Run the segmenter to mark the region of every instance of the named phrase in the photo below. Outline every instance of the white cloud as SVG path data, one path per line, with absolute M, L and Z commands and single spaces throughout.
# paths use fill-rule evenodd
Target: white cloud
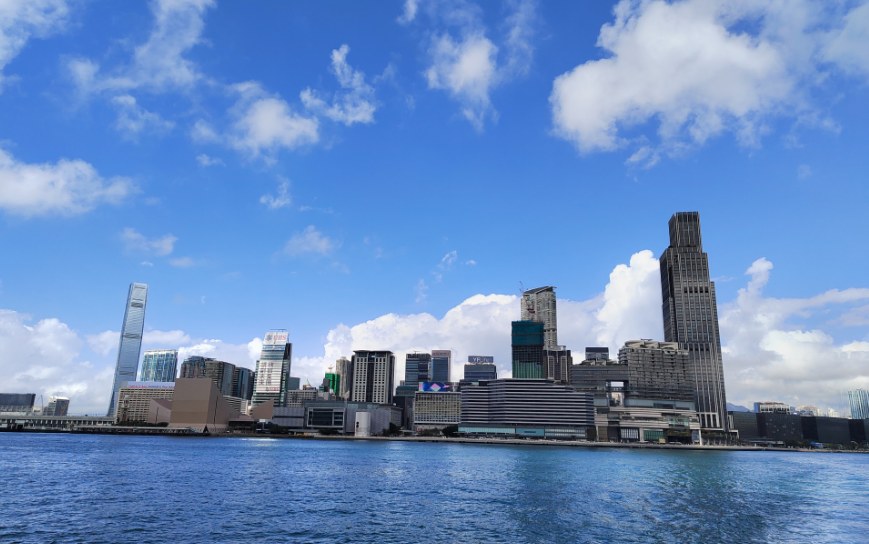
M 332 71 L 342 89 L 333 96 L 330 105 L 313 90 L 309 88 L 301 92 L 300 98 L 305 107 L 310 111 L 321 114 L 332 120 L 349 126 L 356 123 L 373 123 L 376 109 L 373 87 L 366 83 L 364 73 L 353 69 L 347 62 L 346 58 L 350 50 L 345 43 L 331 53 Z
M 190 131 L 190 138 L 196 143 L 210 143 L 219 142 L 220 138 L 215 129 L 210 124 L 205 121 L 200 119 L 195 122 Z M 203 166 L 207 166 L 211 164 L 205 164 L 201 161 L 200 162 Z M 208 159 L 211 159 L 206 155 L 199 155 Z
M 0 4 L 0 92 L 5 81 L 3 72 L 21 51 L 32 37 L 41 38 L 63 28 L 66 24 L 69 11 L 66 0 L 6 0 Z
M 278 97 L 267 96 L 258 84 L 250 82 L 236 85 L 235 90 L 242 96 L 231 112 L 234 120 L 229 142 L 231 146 L 254 157 L 274 153 L 281 149 L 294 149 L 304 145 L 316 143 L 319 139 L 318 120 L 314 117 L 306 117 L 293 111 L 285 101 Z
M 184 359 L 193 355 L 209 357 L 228 362 L 238 366 L 254 369 L 256 361 L 260 356 L 262 343 L 260 338 L 254 338 L 250 342 L 242 344 L 231 344 L 218 339 L 203 339 L 192 341 L 187 345 L 179 347 L 178 361 L 180 366 Z
M 418 9 L 418 0 L 405 0 L 402 13 L 397 20 L 398 23 L 404 25 L 408 24 L 413 21 L 416 17 Z
M 283 178 L 279 183 L 276 195 L 265 194 L 260 197 L 260 203 L 273 210 L 290 206 L 292 203 L 292 198 L 289 192 L 289 181 Z
M 225 164 L 222 159 L 215 157 L 210 156 L 206 154 L 202 153 L 202 154 L 197 155 L 196 159 L 200 166 L 206 167 L 215 166 L 221 166 Z
M 188 52 L 202 41 L 201 36 L 204 26 L 204 16 L 207 9 L 214 5 L 213 0 L 157 0 L 151 3 L 154 23 L 147 41 L 134 49 L 130 63 L 101 76 L 98 64 L 88 59 L 71 59 L 67 64 L 75 82 L 83 92 L 109 91 L 116 92 L 140 88 L 155 92 L 189 89 L 201 80 L 202 76 L 192 61 L 185 57 Z
M 146 110 L 139 105 L 134 97 L 128 94 L 112 97 L 112 103 L 116 108 L 118 115 L 115 127 L 120 132 L 127 138 L 134 139 L 141 133 L 146 130 L 150 130 L 156 132 L 166 132 L 172 129 L 175 124 L 164 119 L 157 114 Z
M 55 163 L 30 164 L 17 161 L 10 153 L 0 148 L 0 207 L 10 213 L 27 217 L 45 215 L 72 215 L 84 213 L 103 203 L 117 204 L 134 191 L 134 187 L 129 179 L 118 177 L 107 179 L 102 178 L 93 166 L 81 160 L 72 160 L 62 159 Z
M 661 338 L 662 334 L 660 281 L 659 262 L 649 249 L 633 254 L 628 265 L 622 264 L 617 265 L 610 274 L 608 283 L 603 294 L 603 304 L 596 313 L 597 323 L 595 327 L 597 344 L 602 346 L 621 347 L 625 340 L 644 338 Z
M 330 254 L 336 249 L 338 244 L 332 239 L 321 233 L 314 225 L 310 225 L 301 232 L 293 235 L 284 246 L 284 252 L 289 255 L 294 256 L 298 256 L 308 254 L 324 256 Z
M 632 150 L 628 163 L 652 165 L 663 155 L 677 155 L 720 134 L 732 133 L 741 145 L 755 148 L 775 117 L 791 117 L 804 126 L 830 127 L 836 124 L 819 113 L 808 90 L 827 80 L 828 70 L 837 66 L 849 72 L 869 74 L 869 54 L 863 46 L 869 22 L 869 8 L 865 5 L 855 8 L 843 18 L 840 5 L 797 0 L 786 2 L 732 2 L 724 0 L 687 0 L 679 2 L 621 0 L 614 9 L 614 20 L 601 28 L 597 44 L 608 56 L 585 62 L 555 78 L 550 99 L 555 133 L 585 153 L 626 148 Z M 653 141 L 644 131 L 657 126 L 657 141 Z
M 513 10 L 506 19 L 502 50 L 487 34 L 487 29 L 480 20 L 478 7 L 469 3 L 459 2 L 444 6 L 444 13 L 437 14 L 437 7 L 429 6 L 435 20 L 442 19 L 445 23 L 443 28 L 432 33 L 428 50 L 430 62 L 425 74 L 429 88 L 443 90 L 461 105 L 462 115 L 479 131 L 483 130 L 486 120 L 497 118 L 497 113 L 491 104 L 490 93 L 496 87 L 526 73 L 530 65 L 533 52 L 531 42 L 536 15 L 534 2 L 527 0 L 507 4 Z
M 98 366 L 81 358 L 80 353 L 84 344 L 82 340 L 69 326 L 55 318 L 42 319 L 32 324 L 30 317 L 11 310 L 0 310 L 0 373 L 3 377 L 3 390 L 41 395 L 46 405 L 48 397 L 53 395 L 70 397 L 70 413 L 85 413 L 103 415 L 108 405 L 113 373 L 112 368 Z M 113 344 L 117 347 L 117 335 Z
M 148 238 L 133 228 L 127 227 L 121 233 L 120 237 L 127 251 L 132 252 L 150 254 L 161 256 L 165 256 L 173 253 L 175 242 L 179 239 L 171 234 L 168 234 L 158 238 Z

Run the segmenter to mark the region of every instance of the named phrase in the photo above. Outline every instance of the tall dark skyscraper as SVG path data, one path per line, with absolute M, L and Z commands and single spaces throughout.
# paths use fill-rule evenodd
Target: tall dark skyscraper
M 673 215 L 669 222 L 670 245 L 660 257 L 664 334 L 666 342 L 678 342 L 681 347 L 688 350 L 695 387 L 696 402 L 702 428 L 708 430 L 727 431 L 726 402 L 715 288 L 710 278 L 708 258 L 702 247 L 699 212 L 680 212 Z
M 125 382 L 131 382 L 136 380 L 141 347 L 148 287 L 142 283 L 132 283 L 129 288 L 124 317 L 120 337 L 118 353 L 111 398 L 106 417 L 111 417 L 115 415 L 118 392 Z

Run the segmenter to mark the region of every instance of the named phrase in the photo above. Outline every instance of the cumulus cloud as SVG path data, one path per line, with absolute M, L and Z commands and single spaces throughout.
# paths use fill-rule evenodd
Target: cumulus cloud
M 322 233 L 313 225 L 309 225 L 302 232 L 294 234 L 284 246 L 284 252 L 290 256 L 313 255 L 325 256 L 331 254 L 337 247 L 337 242 Z
M 273 210 L 290 206 L 292 203 L 292 198 L 289 192 L 289 181 L 285 179 L 281 179 L 278 185 L 277 192 L 275 195 L 267 194 L 260 197 L 260 203 Z
M 53 164 L 49 163 L 33 164 L 20 162 L 4 150 L 0 148 L 0 207 L 10 213 L 27 217 L 53 215 L 73 215 L 85 213 L 102 204 L 118 204 L 134 191 L 134 186 L 129 179 L 118 177 L 104 179 L 92 165 L 84 161 L 62 159 Z
M 126 251 L 140 253 L 151 254 L 159 256 L 167 256 L 173 252 L 174 246 L 178 239 L 170 233 L 158 238 L 149 238 L 132 228 L 128 227 L 122 230 L 120 237 L 125 247 Z
M 114 127 L 127 138 L 136 139 L 143 131 L 166 132 L 173 128 L 174 123 L 164 119 L 157 114 L 146 110 L 139 105 L 134 97 L 128 94 L 112 97 L 111 103 L 115 106 L 118 116 Z
M 5 78 L 3 72 L 8 64 L 20 53 L 30 39 L 34 37 L 39 38 L 45 37 L 56 31 L 61 30 L 66 24 L 69 10 L 66 0 L 6 0 L 0 7 L 0 91 L 2 91 Z
M 64 396 L 70 398 L 70 409 L 72 413 L 86 413 L 103 415 L 108 405 L 113 373 L 113 368 L 100 367 L 81 357 L 81 351 L 84 346 L 82 339 L 66 324 L 54 318 L 43 319 L 33 323 L 29 316 L 10 310 L 0 310 L 0 373 L 3 377 L 3 390 L 41 395 L 46 404 L 49 396 Z M 118 342 L 115 336 L 115 348 Z
M 625 340 L 644 338 L 662 338 L 660 275 L 658 261 L 649 249 L 633 254 L 628 264 L 619 264 L 612 271 L 603 294 L 603 304 L 596 313 L 596 324 L 594 328 L 598 345 L 614 348 L 621 347 Z
M 366 83 L 364 73 L 354 69 L 348 64 L 347 59 L 350 49 L 348 45 L 344 44 L 338 49 L 332 51 L 331 56 L 332 70 L 342 90 L 335 93 L 331 99 L 331 103 L 317 92 L 309 88 L 305 89 L 300 95 L 302 103 L 308 110 L 323 115 L 332 120 L 348 126 L 357 123 L 369 124 L 373 122 L 376 109 L 373 87 Z
M 232 110 L 233 123 L 229 140 L 231 146 L 254 157 L 272 154 L 281 149 L 294 149 L 304 145 L 316 143 L 319 139 L 319 124 L 316 117 L 307 117 L 293 111 L 289 104 L 279 97 L 267 95 L 257 83 L 248 82 L 234 86 L 241 97 Z
M 488 35 L 488 30 L 481 20 L 478 7 L 465 1 L 443 6 L 444 12 L 439 12 L 436 6 L 428 6 L 436 28 L 430 33 L 428 52 L 430 63 L 424 74 L 429 88 L 445 91 L 460 104 L 462 114 L 479 132 L 483 129 L 487 119 L 494 119 L 498 114 L 492 106 L 490 97 L 494 88 L 526 73 L 534 52 L 531 43 L 536 15 L 535 3 L 529 0 L 508 3 L 510 14 L 506 18 L 506 26 L 500 48 Z
M 799 0 L 792 2 L 740 2 L 692 0 L 678 2 L 621 0 L 614 9 L 614 20 L 601 28 L 597 44 L 607 55 L 602 59 L 586 61 L 555 79 L 550 99 L 555 134 L 573 143 L 582 152 L 608 151 L 625 147 L 633 149 L 629 163 L 654 164 L 662 154 L 673 155 L 723 133 L 732 133 L 743 146 L 757 146 L 772 117 L 818 118 L 805 89 L 825 80 L 821 58 L 857 72 L 869 67 L 863 41 L 869 22 L 869 9 L 864 5 L 849 12 L 843 22 L 840 7 Z M 657 126 L 657 142 L 641 132 L 648 125 Z M 811 123 L 823 127 L 828 121 Z
M 188 51 L 201 42 L 201 35 L 204 28 L 204 17 L 206 10 L 214 5 L 213 0 L 155 0 L 151 5 L 154 23 L 147 41 L 136 47 L 128 64 L 101 74 L 99 65 L 90 59 L 72 58 L 67 65 L 75 83 L 82 92 L 115 92 L 141 88 L 154 92 L 189 89 L 203 78 L 193 62 L 186 57 Z

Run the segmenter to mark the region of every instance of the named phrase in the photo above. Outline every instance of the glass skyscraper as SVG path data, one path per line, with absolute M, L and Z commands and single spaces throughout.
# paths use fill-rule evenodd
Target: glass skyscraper
M 145 382 L 174 382 L 176 378 L 177 362 L 177 350 L 149 350 L 144 352 L 139 380 Z
M 107 417 L 115 416 L 118 393 L 125 382 L 132 382 L 136 380 L 141 347 L 148 286 L 142 283 L 132 283 L 129 288 L 123 323 L 121 330 L 117 360 L 110 402 L 107 413 Z
M 710 280 L 708 257 L 702 247 L 699 212 L 680 212 L 673 215 L 669 222 L 670 245 L 660 257 L 660 272 L 662 291 L 662 306 L 665 342 L 678 342 L 681 348 L 687 349 L 694 381 L 697 409 L 703 430 L 728 431 L 725 390 L 716 299 L 714 282 Z
M 288 332 L 284 330 L 270 330 L 265 334 L 260 358 L 257 362 L 253 398 L 253 404 L 261 404 L 273 399 L 274 406 L 282 406 L 286 404 L 290 378 L 292 345 L 288 340 Z
M 451 354 L 451 350 L 432 350 L 431 367 L 431 381 L 441 383 L 445 383 L 450 381 Z
M 869 391 L 861 389 L 848 391 L 850 413 L 852 419 L 869 419 Z

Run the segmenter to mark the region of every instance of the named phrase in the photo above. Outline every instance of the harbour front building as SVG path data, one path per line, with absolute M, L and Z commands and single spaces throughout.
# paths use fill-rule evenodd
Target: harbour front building
M 512 438 L 533 438 L 584 439 L 593 438 L 594 418 L 593 395 L 586 393 L 578 392 L 569 386 L 544 379 L 500 379 L 463 384 L 461 391 L 461 421 L 458 432 L 468 436 L 494 436 Z

